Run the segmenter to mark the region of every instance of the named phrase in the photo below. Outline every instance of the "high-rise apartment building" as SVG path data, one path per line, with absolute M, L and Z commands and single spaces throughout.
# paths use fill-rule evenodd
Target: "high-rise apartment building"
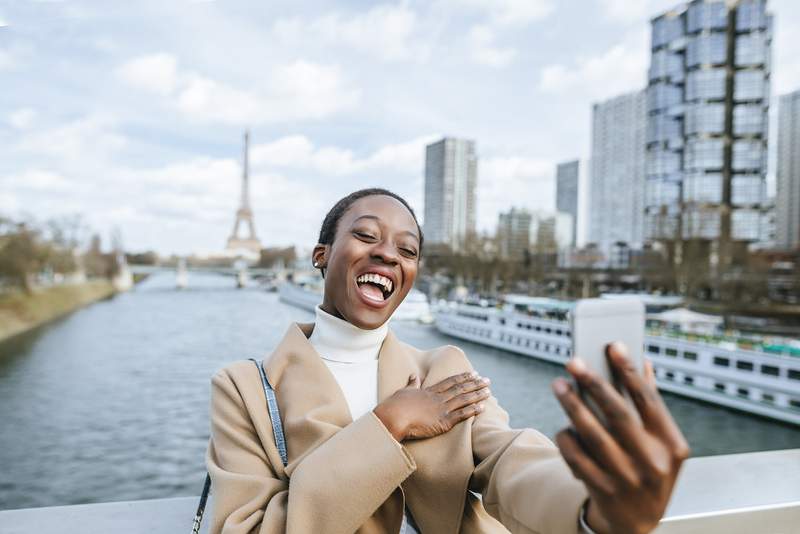
M 570 245 L 574 246 L 576 241 L 578 214 L 579 167 L 579 160 L 564 162 L 557 165 L 556 174 L 556 208 L 558 212 L 567 213 L 572 217 L 573 225 Z
M 474 141 L 447 137 L 426 147 L 424 210 L 424 229 L 426 242 L 446 245 L 455 253 L 463 250 L 466 237 L 475 233 L 476 223 L 477 158 Z
M 766 0 L 692 0 L 652 19 L 651 63 L 648 76 L 646 150 L 645 238 L 664 241 L 691 239 L 703 240 L 716 249 L 721 264 L 727 264 L 747 243 L 758 239 L 764 214 L 772 20 L 766 9 Z
M 526 251 L 529 251 L 532 239 L 531 232 L 533 217 L 530 211 L 523 209 L 519 209 L 512 207 L 508 212 L 500 213 L 498 218 L 497 235 L 497 242 L 498 252 L 501 258 L 511 260 L 520 261 L 525 258 Z
M 779 101 L 778 122 L 777 186 L 775 224 L 776 244 L 781 247 L 790 248 L 800 248 L 800 90 L 781 96 Z
M 596 244 L 604 254 L 609 255 L 615 243 L 624 243 L 629 247 L 639 248 L 643 240 L 644 218 L 645 132 L 646 126 L 646 90 L 641 90 L 621 95 L 593 105 L 592 116 L 592 129 L 589 201 L 589 216 L 588 241 Z

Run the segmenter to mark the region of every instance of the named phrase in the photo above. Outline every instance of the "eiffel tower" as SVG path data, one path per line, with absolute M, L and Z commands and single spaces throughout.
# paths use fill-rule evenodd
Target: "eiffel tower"
M 239 250 L 259 254 L 261 249 L 261 244 L 259 240 L 256 236 L 252 211 L 250 207 L 249 196 L 249 165 L 248 160 L 249 138 L 249 132 L 246 131 L 244 135 L 243 168 L 241 200 L 240 205 L 236 213 L 236 217 L 232 233 L 227 242 L 226 250 Z M 245 238 L 239 237 L 239 228 L 243 224 L 249 228 L 249 236 Z

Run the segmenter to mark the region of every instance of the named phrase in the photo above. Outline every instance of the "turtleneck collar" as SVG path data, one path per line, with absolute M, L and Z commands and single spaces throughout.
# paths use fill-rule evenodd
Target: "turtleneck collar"
M 359 328 L 326 312 L 318 306 L 315 309 L 315 325 L 309 340 L 323 359 L 344 363 L 358 363 L 371 361 L 377 359 L 382 344 L 388 332 L 388 322 L 373 330 L 367 330 Z

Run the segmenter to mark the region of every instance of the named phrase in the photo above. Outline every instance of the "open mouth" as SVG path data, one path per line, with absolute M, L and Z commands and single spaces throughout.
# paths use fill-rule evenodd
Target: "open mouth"
M 356 282 L 359 292 L 368 300 L 376 302 L 384 302 L 391 296 L 394 290 L 394 284 L 391 279 L 376 273 L 365 273 L 356 277 Z

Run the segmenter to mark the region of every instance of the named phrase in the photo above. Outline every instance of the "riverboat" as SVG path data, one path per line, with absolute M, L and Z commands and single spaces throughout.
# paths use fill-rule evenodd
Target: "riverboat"
M 800 347 L 790 341 L 753 337 L 736 337 L 708 330 L 690 331 L 657 320 L 658 316 L 648 314 L 644 353 L 653 362 L 658 386 L 661 390 L 762 416 L 800 425 Z M 569 316 L 574 302 L 509 294 L 501 307 L 491 308 L 451 302 L 437 308 L 435 323 L 437 329 L 444 334 L 562 365 L 571 357 L 572 342 Z
M 320 284 L 310 283 L 297 284 L 293 283 L 285 283 L 279 287 L 279 299 L 288 304 L 313 312 L 322 301 L 322 288 Z M 426 295 L 418 290 L 412 288 L 392 315 L 391 320 L 396 321 L 416 321 L 426 324 L 432 323 L 434 319 Z

